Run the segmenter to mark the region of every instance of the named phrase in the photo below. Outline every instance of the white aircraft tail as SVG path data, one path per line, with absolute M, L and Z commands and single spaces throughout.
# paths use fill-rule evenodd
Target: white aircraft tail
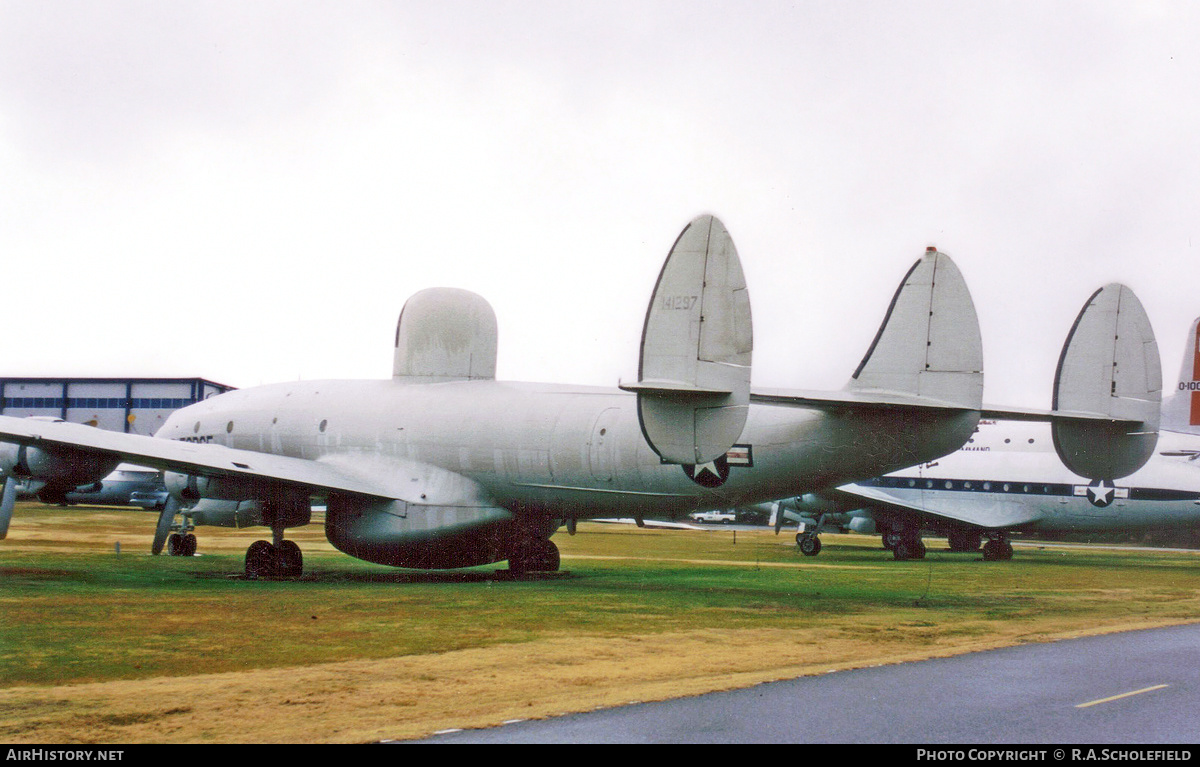
M 1083 415 L 1083 419 L 1055 417 L 1052 422 L 1053 442 L 1062 461 L 1073 473 L 1096 479 L 1113 479 L 1126 476 L 1140 468 L 1154 451 L 1160 417 L 1162 378 L 1157 343 L 1144 308 L 1129 287 L 1112 283 L 1095 292 L 1081 310 L 1063 348 L 1055 378 L 1053 408 L 1057 416 Z
M 1200 340 L 1197 336 L 1200 318 L 1192 322 L 1188 336 L 1176 389 L 1172 394 L 1164 398 L 1162 405 L 1162 421 L 1161 428 L 1166 431 L 1191 434 L 1200 434 Z
M 749 298 L 740 261 L 730 235 L 719 219 L 705 214 L 690 222 L 678 237 L 663 265 L 648 308 L 642 338 L 638 383 L 621 384 L 621 388 L 638 394 L 639 421 L 648 444 L 668 463 L 703 464 L 723 456 L 740 436 L 748 416 L 752 347 L 752 323 Z
M 981 333 L 973 302 L 961 273 L 949 257 L 931 247 L 913 266 L 900 284 L 875 339 L 846 387 L 850 392 L 910 395 L 977 410 L 982 404 L 983 372 Z

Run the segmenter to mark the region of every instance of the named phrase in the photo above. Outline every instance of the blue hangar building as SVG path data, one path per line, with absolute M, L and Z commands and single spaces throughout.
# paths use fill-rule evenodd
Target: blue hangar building
M 152 436 L 175 410 L 236 388 L 201 378 L 104 378 L 0 377 L 0 415 L 19 417 L 36 416 L 55 417 L 71 422 L 84 423 L 108 430 Z

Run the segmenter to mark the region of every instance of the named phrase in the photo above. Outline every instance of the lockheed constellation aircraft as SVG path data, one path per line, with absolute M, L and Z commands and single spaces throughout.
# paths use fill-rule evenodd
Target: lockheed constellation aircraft
M 470 292 L 442 287 L 420 291 L 406 302 L 399 319 L 391 380 L 291 382 L 232 391 L 176 411 L 154 437 L 108 432 L 77 424 L 0 416 L 0 468 L 10 477 L 39 477 L 80 484 L 105 476 L 120 460 L 163 469 L 172 498 L 160 517 L 154 548 L 160 549 L 183 505 L 221 501 L 272 530 L 272 541 L 258 540 L 246 551 L 245 572 L 250 577 L 301 574 L 303 558 L 285 530 L 310 523 L 313 498 L 325 501 L 325 533 L 335 548 L 366 561 L 411 568 L 454 568 L 506 561 L 515 572 L 558 570 L 560 554 L 550 537 L 561 525 L 596 517 L 678 517 L 699 509 L 740 506 L 852 482 L 928 461 L 958 449 L 974 431 L 982 410 L 982 351 L 974 306 L 958 268 L 933 247 L 907 272 L 864 359 L 842 392 L 751 391 L 751 304 L 738 255 L 723 223 L 707 214 L 690 222 L 673 245 L 654 288 L 644 324 L 638 380 L 606 388 L 495 381 L 496 319 L 487 301 Z M 1066 455 L 1085 474 L 1107 478 L 1127 475 L 1152 451 L 1157 428 L 1158 387 L 1131 373 L 1154 340 L 1139 327 L 1115 342 L 1109 328 L 1082 322 L 1069 341 L 1057 384 L 1058 414 L 1016 414 L 1049 419 Z M 0 505 L 0 533 L 7 528 L 13 507 L 8 481 Z

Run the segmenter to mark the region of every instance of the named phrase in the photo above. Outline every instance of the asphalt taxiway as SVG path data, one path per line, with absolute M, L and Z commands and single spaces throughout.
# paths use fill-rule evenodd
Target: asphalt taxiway
M 835 743 L 984 744 L 1027 743 L 1184 744 L 1200 742 L 1200 665 L 1195 662 L 1200 642 L 1200 623 L 1013 647 L 927 661 L 873 667 L 759 685 L 751 688 L 660 702 L 633 705 L 537 721 L 515 722 L 496 728 L 445 733 L 425 741 L 452 743 Z

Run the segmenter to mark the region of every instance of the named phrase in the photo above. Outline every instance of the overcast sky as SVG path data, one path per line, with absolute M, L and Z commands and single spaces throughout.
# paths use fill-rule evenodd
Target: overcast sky
M 1145 303 L 1160 341 L 1168 389 L 1176 378 L 1187 326 L 1200 310 L 1200 4 L 1193 2 L 845 2 L 569 2 L 82 2 L 0 0 L 0 253 L 4 253 L 2 375 L 200 376 L 239 387 L 286 380 L 389 377 L 395 321 L 406 298 L 426 286 L 457 286 L 485 295 L 499 317 L 499 378 L 610 385 L 635 376 L 644 309 L 667 249 L 689 219 L 710 212 L 724 220 L 743 258 L 755 319 L 754 384 L 765 387 L 840 388 L 862 357 L 904 272 L 930 243 L 953 256 L 971 287 L 983 328 L 986 402 L 1046 408 L 1060 345 L 1085 298 L 1106 282 L 1126 282 Z

